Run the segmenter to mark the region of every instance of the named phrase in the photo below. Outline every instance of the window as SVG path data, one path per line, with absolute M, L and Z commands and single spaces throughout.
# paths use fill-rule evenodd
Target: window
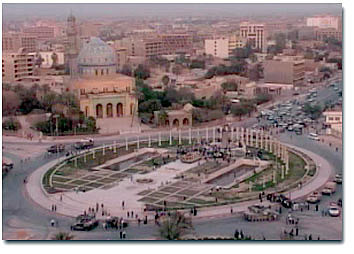
M 108 92 L 108 88 L 106 86 L 104 89 L 103 87 L 103 92 Z
M 337 121 L 340 121 L 340 117 L 335 117 L 336 122 Z
M 105 75 L 104 74 L 104 70 L 102 68 L 101 70 L 101 76 Z
M 333 117 L 329 117 L 328 119 L 329 121 L 333 121 Z
M 80 89 L 80 93 L 81 95 L 85 94 L 85 89 Z
M 95 75 L 98 76 L 98 70 L 96 68 L 95 72 Z

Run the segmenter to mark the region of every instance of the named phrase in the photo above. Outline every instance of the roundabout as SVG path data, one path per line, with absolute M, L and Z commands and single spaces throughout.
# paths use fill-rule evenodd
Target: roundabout
M 220 131 L 220 137 L 216 139 L 215 128 L 210 139 L 208 134 L 182 138 L 180 132 L 170 133 L 170 138 L 162 138 L 160 134 L 146 139 L 139 137 L 135 140 L 105 145 L 54 160 L 39 168 L 29 176 L 26 187 L 29 197 L 39 205 L 48 210 L 55 204 L 57 208 L 56 213 L 72 217 L 82 214 L 98 204 L 104 207 L 97 213 L 98 217 L 110 215 L 125 217 L 128 211 L 134 211 L 135 218 L 127 218 L 131 220 L 152 215 L 155 210 L 168 210 L 198 208 L 198 217 L 221 216 L 229 213 L 230 207 L 236 212 L 246 211 L 247 207 L 258 202 L 260 192 L 284 194 L 293 200 L 307 195 L 324 185 L 333 174 L 330 165 L 320 157 L 308 151 L 280 142 L 267 133 L 249 129 L 237 128 L 227 131 Z M 180 159 L 187 154 L 195 154 L 187 162 Z M 316 167 L 320 162 L 321 168 Z M 298 188 L 300 182 L 302 187 Z

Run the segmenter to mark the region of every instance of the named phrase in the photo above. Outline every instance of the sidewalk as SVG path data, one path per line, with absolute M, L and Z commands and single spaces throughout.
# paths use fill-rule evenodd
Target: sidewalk
M 63 194 L 63 199 L 60 201 L 61 194 L 52 194 L 50 195 L 45 192 L 41 184 L 42 175 L 51 167 L 64 159 L 66 157 L 63 157 L 56 160 L 52 161 L 41 167 L 31 174 L 28 178 L 28 182 L 25 187 L 28 195 L 35 203 L 50 211 L 53 204 L 57 205 L 57 213 L 71 217 L 75 217 L 80 214 L 81 214 L 90 207 L 95 207 L 96 202 L 104 199 L 105 195 L 104 190 L 100 190 L 96 193 L 98 194 L 95 200 L 87 200 L 85 197 L 87 193 L 79 193 L 76 195 L 67 195 Z M 307 154 L 315 161 L 316 165 L 320 165 L 318 172 L 313 180 L 304 185 L 301 189 L 295 189 L 284 194 L 290 196 L 292 200 L 303 198 L 312 192 L 324 186 L 329 179 L 334 176 L 334 172 L 331 166 L 324 158 L 304 149 L 303 149 L 290 145 L 289 146 L 297 149 Z M 134 214 L 138 214 L 140 218 L 141 218 L 147 214 L 149 219 L 153 219 L 153 213 L 143 213 L 143 203 L 131 202 L 131 205 L 127 199 L 125 210 L 121 209 L 121 201 L 126 199 L 127 195 L 123 193 L 116 193 L 113 198 L 109 196 L 110 204 L 105 204 L 105 207 L 111 215 L 126 218 L 126 211 L 134 211 Z M 237 204 L 203 208 L 198 209 L 198 214 L 195 218 L 214 218 L 226 216 L 231 216 L 230 209 L 232 207 L 234 213 L 239 213 L 247 210 L 248 206 L 252 205 L 259 204 L 259 199 L 255 200 L 238 203 Z M 269 205 L 270 203 L 264 200 L 263 205 Z M 99 214 L 98 218 L 102 218 L 101 214 Z

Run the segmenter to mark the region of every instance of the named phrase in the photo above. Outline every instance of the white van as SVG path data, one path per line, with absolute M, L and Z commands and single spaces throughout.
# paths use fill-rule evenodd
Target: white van
M 319 141 L 320 139 L 317 134 L 313 133 L 309 133 L 308 138 L 312 140 Z

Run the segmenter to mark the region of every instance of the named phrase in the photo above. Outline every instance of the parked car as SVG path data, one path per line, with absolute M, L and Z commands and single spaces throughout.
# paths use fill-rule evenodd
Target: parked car
M 74 149 L 80 150 L 85 149 L 89 149 L 93 147 L 94 146 L 94 142 L 92 138 L 88 138 L 90 139 L 85 139 L 75 143 L 74 147 L 76 148 Z
M 335 177 L 335 182 L 338 184 L 342 184 L 342 175 L 341 174 L 337 174 Z
M 308 138 L 312 140 L 319 141 L 320 139 L 317 134 L 313 133 L 309 133 Z
M 334 193 L 336 189 L 336 182 L 327 182 L 323 190 L 322 189 L 322 194 L 326 195 L 330 195 Z
M 55 144 L 57 145 L 53 145 L 47 149 L 47 152 L 50 153 L 54 153 L 63 152 L 65 149 L 65 145 L 63 144 Z
M 332 217 L 336 217 L 340 216 L 341 212 L 340 209 L 337 204 L 333 202 L 332 204 L 331 202 L 328 210 L 329 215 Z
M 314 192 L 308 196 L 306 200 L 308 203 L 312 203 L 312 204 L 320 202 L 320 201 L 322 197 L 322 195 L 318 192 Z

